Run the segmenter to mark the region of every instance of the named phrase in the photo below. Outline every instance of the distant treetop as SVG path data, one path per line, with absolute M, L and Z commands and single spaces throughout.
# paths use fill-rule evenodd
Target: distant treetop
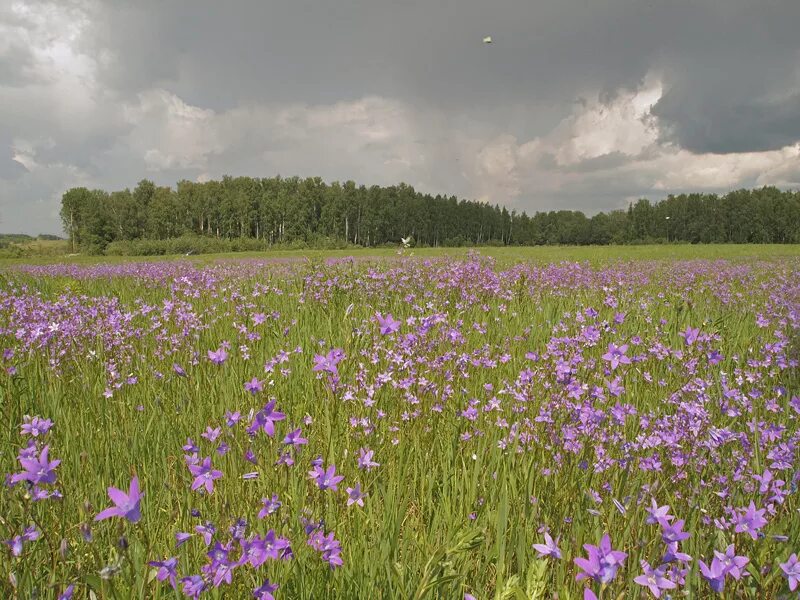
M 143 179 L 133 190 L 107 191 L 73 187 L 62 196 L 61 218 L 74 250 L 102 253 L 110 243 L 140 240 L 163 240 L 189 235 L 228 239 L 254 239 L 268 245 L 299 243 L 314 245 L 326 240 L 369 247 L 390 244 L 403 245 L 404 238 L 419 246 L 595 244 L 661 242 L 715 243 L 800 243 L 800 193 L 770 187 L 736 190 L 723 195 L 698 193 L 673 195 L 654 203 L 641 198 L 626 209 L 598 213 L 590 217 L 579 211 L 564 210 L 527 214 L 496 205 L 449 196 L 422 194 L 405 184 L 366 187 L 350 181 L 327 183 L 320 178 L 277 177 L 261 178 L 224 176 L 221 181 L 196 182 L 180 181 L 173 190 Z M 40 236 L 42 240 L 58 236 Z

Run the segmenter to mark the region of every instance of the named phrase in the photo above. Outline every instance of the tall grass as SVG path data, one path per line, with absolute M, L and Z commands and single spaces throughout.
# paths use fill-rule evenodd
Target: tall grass
M 35 440 L 62 461 L 56 470 L 62 498 L 33 501 L 24 482 L 0 491 L 0 539 L 11 539 L 33 524 L 43 536 L 25 543 L 19 557 L 3 550 L 0 568 L 4 597 L 53 597 L 74 582 L 75 597 L 174 598 L 169 583 L 157 581 L 147 562 L 177 555 L 180 575 L 199 574 L 209 549 L 198 534 L 175 550 L 175 534 L 212 521 L 222 544 L 232 540 L 229 530 L 239 518 L 248 521 L 248 533 L 273 531 L 290 540 L 294 558 L 235 568 L 231 584 L 209 585 L 202 597 L 247 598 L 266 578 L 280 585 L 276 598 L 514 598 L 579 598 L 587 586 L 603 598 L 641 598 L 649 592 L 634 582 L 644 560 L 657 567 L 665 553 L 659 524 L 646 524 L 651 499 L 669 507 L 691 535 L 679 548 L 693 559 L 669 567 L 679 595 L 696 598 L 714 595 L 696 566 L 730 544 L 749 559 L 746 577 L 725 579 L 726 597 L 773 598 L 789 590 L 777 564 L 799 550 L 797 348 L 790 345 L 800 326 L 800 263 L 793 261 L 616 262 L 599 267 L 569 263 L 537 266 L 471 255 L 453 258 L 405 257 L 395 261 L 148 263 L 64 268 L 58 265 L 4 272 L 0 295 L 0 329 L 6 374 L 0 376 L 2 419 L 0 469 L 9 475 L 21 471 L 16 455 L 26 442 L 19 429 L 26 415 L 52 419 L 53 429 Z M 583 544 L 597 544 L 605 533 L 628 555 L 613 582 L 578 582 L 574 558 L 586 555 Z M 92 520 L 109 502 L 106 487 L 126 488 L 136 474 L 144 491 L 141 521 Z M 211 495 L 193 491 L 183 447 L 189 436 L 223 474 Z M 341 541 L 343 566 L 333 570 L 307 542 L 309 519 Z M 272 398 L 286 419 L 275 423 L 276 436 L 244 431 L 251 417 Z M 345 477 L 337 492 L 320 490 L 308 477 L 312 459 L 319 456 Z M 752 502 L 769 511 L 756 539 L 735 530 L 739 510 Z M 285 434 L 299 427 L 309 443 L 292 452 L 295 466 L 276 465 Z M 313 370 L 315 357 L 336 348 L 345 352 L 336 374 Z M 558 540 L 563 559 L 543 558 L 532 548 L 547 531 Z M 609 344 L 626 345 L 631 364 L 609 365 Z M 261 499 L 277 493 L 283 506 L 260 521 Z M 360 448 L 370 448 L 380 466 L 366 472 L 357 465 Z M 762 492 L 755 478 L 768 469 L 785 484 Z M 347 506 L 345 488 L 360 483 L 365 506 Z M 376 313 L 400 320 L 399 331 L 381 335 Z M 229 343 L 227 360 L 217 366 L 207 354 Z M 240 411 L 243 420 L 230 428 L 225 423 L 225 411 Z M 209 425 L 223 431 L 214 443 L 200 437 Z M 243 385 L 255 377 L 264 388 L 253 395 Z M 258 457 L 255 465 L 242 458 L 249 448 Z M 699 329 L 698 340 L 689 342 L 686 330 Z

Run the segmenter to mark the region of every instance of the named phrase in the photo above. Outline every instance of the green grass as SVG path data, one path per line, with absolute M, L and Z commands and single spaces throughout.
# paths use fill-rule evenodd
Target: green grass
M 671 260 L 714 259 L 737 260 L 787 258 L 800 256 L 800 244 L 775 245 L 755 244 L 734 245 L 730 244 L 702 245 L 676 244 L 670 245 L 582 246 L 490 247 L 474 248 L 482 254 L 506 261 L 524 261 L 546 263 L 565 261 L 589 261 L 595 263 L 623 260 Z M 383 258 L 396 256 L 399 249 L 387 248 L 365 248 L 341 250 L 278 250 L 267 252 L 224 253 L 188 256 L 178 255 L 152 257 L 96 256 L 86 255 L 68 256 L 62 251 L 58 254 L 53 254 L 55 248 L 60 248 L 67 242 L 59 241 L 35 242 L 47 247 L 48 255 L 39 255 L 33 251 L 31 256 L 20 258 L 0 258 L 0 267 L 24 264 L 52 264 L 56 263 L 85 264 L 163 261 L 168 260 L 189 260 L 193 262 L 209 262 L 222 259 L 316 259 L 349 257 L 368 258 Z M 405 251 L 405 254 L 422 257 L 452 256 L 463 257 L 471 250 L 467 248 L 418 248 Z
M 168 586 L 154 581 L 145 561 L 177 555 L 185 572 L 197 573 L 207 551 L 196 537 L 175 552 L 173 534 L 212 519 L 222 533 L 240 516 L 262 533 L 269 527 L 292 539 L 295 560 L 236 570 L 233 586 L 209 592 L 211 598 L 243 598 L 267 576 L 281 585 L 276 598 L 462 598 L 467 591 L 479 598 L 581 598 L 572 558 L 584 555 L 581 544 L 597 543 L 604 531 L 629 554 L 619 579 L 606 590 L 602 598 L 644 598 L 642 588 L 631 583 L 643 558 L 655 562 L 660 553 L 657 529 L 644 523 L 645 512 L 630 502 L 628 515 L 619 514 L 610 499 L 637 495 L 647 484 L 693 532 L 682 548 L 694 557 L 706 557 L 735 537 L 700 524 L 701 509 L 719 513 L 724 502 L 699 483 L 728 470 L 713 463 L 698 467 L 681 481 L 669 481 L 677 469 L 668 464 L 659 476 L 615 468 L 601 475 L 581 468 L 581 460 L 593 460 L 591 440 L 552 477 L 541 471 L 554 462 L 546 433 L 567 424 L 567 415 L 557 415 L 553 425 L 535 430 L 543 438 L 520 453 L 497 448 L 508 432 L 481 416 L 483 435 L 462 443 L 458 438 L 473 427 L 459 416 L 470 398 L 489 399 L 484 384 L 512 385 L 531 364 L 524 353 L 544 350 L 551 337 L 575 335 L 580 327 L 568 315 L 592 306 L 609 322 L 618 311 L 629 315 L 620 330 L 586 352 L 585 360 L 600 360 L 608 342 L 634 336 L 680 347 L 679 331 L 692 324 L 720 336 L 716 343 L 726 359 L 717 369 L 701 366 L 699 375 L 713 380 L 712 397 L 720 397 L 720 372 L 733 372 L 748 349 L 770 338 L 755 323 L 754 312 L 766 305 L 776 273 L 798 273 L 777 263 L 757 271 L 755 280 L 728 282 L 745 297 L 726 305 L 716 296 L 715 269 L 703 270 L 698 284 L 685 291 L 656 279 L 647 284 L 616 288 L 619 307 L 604 306 L 609 294 L 599 287 L 516 292 L 509 299 L 478 291 L 479 302 L 463 302 L 462 293 L 479 278 L 439 291 L 410 266 L 407 283 L 385 283 L 376 297 L 363 288 L 341 285 L 322 301 L 297 302 L 317 270 L 346 282 L 360 280 L 362 270 L 319 266 L 325 257 L 394 257 L 394 250 L 211 255 L 190 259 L 202 263 L 231 258 L 310 258 L 310 265 L 232 278 L 194 297 L 130 278 L 71 281 L 7 273 L 1 284 L 20 298 L 39 291 L 47 301 L 90 303 L 92 298 L 111 297 L 131 311 L 141 302 L 160 308 L 167 299 L 180 299 L 206 327 L 185 334 L 176 319 L 137 314 L 133 322 L 143 332 L 125 338 L 126 352 L 97 343 L 93 353 L 68 354 L 55 374 L 44 351 L 18 355 L 18 375 L 0 377 L 2 420 L 0 472 L 15 472 L 22 415 L 40 415 L 56 422 L 49 438 L 52 456 L 63 460 L 57 473 L 64 500 L 31 503 L 17 489 L 0 492 L 0 537 L 9 538 L 33 522 L 46 533 L 14 560 L 4 549 L 0 566 L 4 597 L 29 597 L 35 587 L 46 598 L 69 582 L 78 582 L 76 597 L 139 598 L 174 598 Z M 480 250 L 502 263 L 529 262 L 724 259 L 735 261 L 797 259 L 800 246 L 630 246 L 590 248 L 501 248 Z M 451 327 L 463 322 L 464 343 L 456 347 L 441 339 L 413 350 L 404 364 L 393 362 L 372 322 L 376 309 L 402 319 L 442 313 Z M 626 370 L 624 400 L 640 412 L 676 410 L 664 400 L 690 381 L 679 361 L 649 361 L 643 368 Z M 346 402 L 311 370 L 313 355 L 322 348 L 343 347 L 348 357 L 341 365 L 342 382 L 352 384 L 360 371 L 375 387 L 375 402 L 388 416 L 381 421 L 361 401 Z M 252 445 L 261 459 L 257 468 L 240 459 L 249 442 L 241 428 L 230 435 L 222 422 L 225 410 L 258 410 L 271 395 L 287 416 L 272 439 L 260 433 Z M 91 518 L 109 503 L 105 490 L 110 484 L 124 489 L 135 472 L 144 487 L 143 518 L 137 525 L 115 520 L 94 524 Z M 349 486 L 358 480 L 368 493 L 365 508 L 345 506 L 343 493 L 317 491 L 308 480 L 309 460 L 318 455 L 337 466 Z M 191 491 L 181 448 L 189 435 L 225 474 L 208 498 Z M 332 572 L 307 545 L 297 517 L 307 510 L 342 542 L 344 567 Z M 374 383 L 382 372 L 393 372 L 393 381 L 420 375 L 439 390 L 453 384 L 454 395 L 441 414 L 429 410 L 437 399 L 417 380 L 412 387 L 421 404 L 409 404 L 402 388 Z M 772 567 L 768 575 L 728 584 L 728 597 L 773 598 L 786 587 Z M 735 536 L 737 547 L 759 568 L 787 558 L 787 544 Z M 274 466 L 282 436 L 309 416 L 313 423 L 302 428 L 309 440 L 293 470 Z M 789 536 L 796 552 L 800 531 L 795 494 L 771 521 L 767 532 Z M 545 523 L 562 536 L 563 562 L 540 561 L 531 547 Z M 447 369 L 429 366 L 454 349 L 510 359 L 485 369 L 444 358 Z M 280 315 L 257 329 L 262 338 L 246 342 L 235 331 L 254 311 Z M 219 457 L 200 435 L 207 425 L 221 425 L 232 451 Z M 279 351 L 303 348 L 285 364 L 292 372 L 265 374 L 263 364 Z M 110 361 L 124 378 L 133 373 L 140 380 L 104 397 Z M 354 456 L 362 445 L 374 449 L 381 468 L 369 473 L 357 470 Z M 550 394 L 538 380 L 530 390 L 525 417 L 534 418 Z M 278 516 L 258 522 L 260 499 L 277 492 L 284 504 Z M 796 372 L 763 373 L 763 388 L 781 384 L 798 393 Z M 231 358 L 219 368 L 203 358 L 223 340 L 232 341 Z M 376 433 L 366 438 L 348 423 L 348 416 L 373 419 Z M 707 597 L 710 591 L 694 571 L 685 589 L 691 598 Z M 254 376 L 269 380 L 264 393 L 252 397 L 242 386 Z M 160 330 L 177 337 L 175 355 L 158 351 Z M 714 424 L 746 431 L 746 422 L 713 412 Z M 466 256 L 466 250 L 419 250 L 414 257 Z M 642 428 L 633 417 L 617 433 L 633 441 Z M 606 484 L 614 491 L 597 506 L 587 493 Z M 122 571 L 106 582 L 97 576 L 103 566 L 120 563 Z M 736 507 L 759 498 L 741 488 L 733 491 Z M 796 423 L 785 413 L 766 416 L 796 432 Z M 120 259 L 77 257 L 76 264 L 115 263 Z M 184 379 L 172 374 L 173 361 L 185 366 L 191 377 Z M 91 523 L 95 540 L 83 542 L 78 529 Z M 254 296 L 257 282 L 282 290 Z M 425 417 L 403 421 L 403 415 L 419 406 Z M 507 396 L 501 396 L 508 420 L 516 420 Z M 0 321 L 10 328 L 8 304 L 0 310 Z M 242 473 L 259 470 L 259 479 L 243 482 Z M 645 380 L 645 367 L 654 381 L 665 380 L 664 390 Z M 600 373 L 585 375 L 592 384 L 604 384 Z M 730 448 L 722 458 L 735 460 L 739 448 Z M 473 323 L 486 324 L 485 334 L 470 328 Z M 190 367 L 192 352 L 199 353 L 199 365 Z M 19 343 L 6 334 L 3 348 Z M 419 296 L 410 302 L 405 294 L 413 288 Z M 237 349 L 246 343 L 249 360 Z M 372 363 L 362 353 L 377 352 Z M 8 581 L 14 572 L 17 592 Z M 68 552 L 58 553 L 62 538 Z M 674 270 L 664 267 L 664 281 Z

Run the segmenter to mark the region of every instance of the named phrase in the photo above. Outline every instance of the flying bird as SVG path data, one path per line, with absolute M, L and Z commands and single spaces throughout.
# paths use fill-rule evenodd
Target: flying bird
M 413 238 L 409 236 L 408 238 L 402 238 L 401 236 L 401 241 L 404 247 L 407 248 L 410 246 L 410 243 L 412 239 Z
M 483 42 L 486 44 L 491 44 L 492 42 L 492 38 L 491 36 L 487 36 L 483 38 Z

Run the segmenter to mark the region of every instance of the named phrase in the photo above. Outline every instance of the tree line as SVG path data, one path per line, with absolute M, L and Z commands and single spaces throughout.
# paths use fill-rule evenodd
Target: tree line
M 332 242 L 370 247 L 396 243 L 409 235 L 419 246 L 605 244 L 676 242 L 699 243 L 800 243 L 800 193 L 769 187 L 736 190 L 723 195 L 698 193 L 673 195 L 655 203 L 640 198 L 625 210 L 614 210 L 587 217 L 583 212 L 564 210 L 528 214 L 487 203 L 448 196 L 424 194 L 405 184 L 367 187 L 350 181 L 327 183 L 318 177 L 261 178 L 224 176 L 222 180 L 202 182 L 180 181 L 175 188 L 157 186 L 150 180 L 141 180 L 133 190 L 109 191 L 74 187 L 63 194 L 60 214 L 64 228 L 75 250 L 102 254 L 111 243 L 139 240 L 165 240 L 188 235 L 228 240 L 241 239 L 259 240 L 265 245 L 321 245 Z

